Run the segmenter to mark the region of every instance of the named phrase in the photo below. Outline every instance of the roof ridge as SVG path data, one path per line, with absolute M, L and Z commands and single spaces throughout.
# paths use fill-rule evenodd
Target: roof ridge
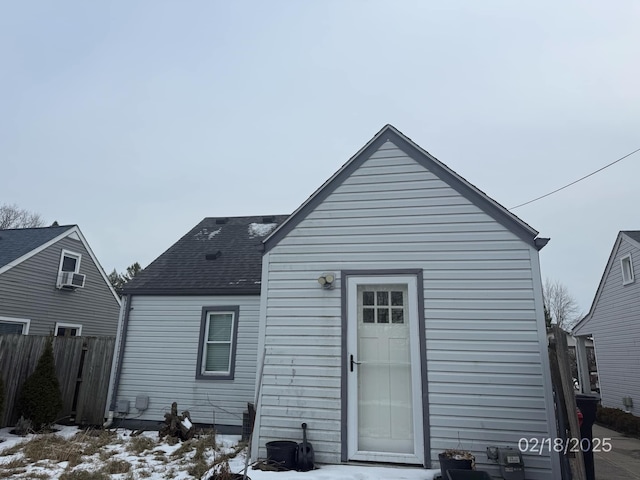
M 68 225 L 58 225 L 54 226 L 36 227 L 28 227 L 14 228 L 0 229 L 0 231 L 15 231 L 36 230 L 41 230 L 57 228 L 66 228 L 66 229 L 75 227 L 79 226 L 76 224 L 70 224 Z

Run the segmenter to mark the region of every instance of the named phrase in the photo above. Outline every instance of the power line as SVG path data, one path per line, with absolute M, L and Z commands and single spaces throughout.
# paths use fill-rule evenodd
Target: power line
M 548 193 L 523 203 L 510 208 L 509 211 L 529 204 L 549 196 L 569 187 L 615 164 L 636 153 L 640 151 L 640 148 L 637 149 L 602 167 L 574 181 L 559 188 Z

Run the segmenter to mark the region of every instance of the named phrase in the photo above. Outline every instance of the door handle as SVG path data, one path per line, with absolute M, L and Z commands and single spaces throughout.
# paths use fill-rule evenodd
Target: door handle
M 354 356 L 352 355 L 350 355 L 350 371 L 353 372 L 354 370 L 354 364 L 356 365 L 360 365 L 361 362 L 358 362 L 354 360 Z

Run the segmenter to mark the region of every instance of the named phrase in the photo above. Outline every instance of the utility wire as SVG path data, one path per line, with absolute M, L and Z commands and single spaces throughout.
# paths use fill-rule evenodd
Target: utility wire
M 509 211 L 529 204 L 549 196 L 569 187 L 607 168 L 640 151 L 640 148 L 637 149 L 610 163 L 580 178 L 555 190 L 526 202 L 523 203 L 510 208 Z

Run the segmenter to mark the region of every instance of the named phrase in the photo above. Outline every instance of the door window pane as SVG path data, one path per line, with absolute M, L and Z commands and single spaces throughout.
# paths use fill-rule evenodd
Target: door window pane
M 375 322 L 375 318 L 374 314 L 375 310 L 372 308 L 364 308 L 363 311 L 363 322 L 366 323 L 373 323 Z
M 394 306 L 401 306 L 404 304 L 403 301 L 403 292 L 399 291 L 392 291 L 391 294 L 391 305 Z
M 397 324 L 405 323 L 404 322 L 404 313 L 403 309 L 394 308 L 393 310 L 392 308 L 392 323 Z
M 377 304 L 381 306 L 384 305 L 388 305 L 389 303 L 389 292 L 385 291 L 378 291 L 377 294 Z
M 374 292 L 370 291 L 363 291 L 362 294 L 363 305 L 374 305 Z

